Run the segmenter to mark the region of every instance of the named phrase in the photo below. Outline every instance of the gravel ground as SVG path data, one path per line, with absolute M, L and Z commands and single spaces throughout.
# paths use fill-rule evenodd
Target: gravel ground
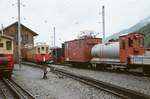
M 14 68 L 12 79 L 13 79 L 22 86 L 26 89 L 28 90 L 39 99 L 121 99 L 113 95 L 103 91 L 97 89 L 79 82 L 74 80 L 70 78 L 64 77 L 60 75 L 57 75 L 50 72 L 48 74 L 47 73 L 48 79 L 44 80 L 42 78 L 43 75 L 43 71 L 42 70 L 38 68 L 28 67 L 29 66 L 22 65 L 21 71 L 19 71 L 18 66 L 19 65 L 15 65 L 15 70 Z
M 150 78 L 148 77 L 140 77 L 132 75 L 122 74 L 109 72 L 97 71 L 85 69 L 76 68 L 65 66 L 55 65 L 51 65 L 53 66 L 61 68 L 69 71 L 72 72 L 85 76 L 91 77 L 96 79 L 99 80 L 106 82 L 111 83 L 115 85 L 116 85 L 127 88 L 133 90 L 138 91 L 142 93 L 144 93 L 150 95 Z
M 0 99 L 3 99 L 3 96 L 1 90 L 0 91 Z

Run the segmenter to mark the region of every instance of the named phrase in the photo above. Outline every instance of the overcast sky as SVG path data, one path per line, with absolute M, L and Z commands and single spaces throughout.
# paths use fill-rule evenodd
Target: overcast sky
M 39 34 L 39 36 L 35 38 L 36 43 L 38 41 L 47 42 L 47 44 L 50 44 L 53 33 L 53 28 L 55 25 L 56 29 L 56 43 L 59 47 L 63 41 L 74 39 L 75 39 L 81 30 L 93 30 L 97 32 L 102 32 L 102 24 L 98 23 L 101 22 L 101 15 L 98 13 L 102 11 L 101 10 L 102 5 L 105 5 L 106 18 L 106 34 L 107 36 L 119 31 L 123 29 L 125 29 L 135 24 L 141 20 L 149 16 L 150 16 L 150 0 L 21 0 L 21 3 L 26 6 L 22 6 L 21 9 L 21 18 L 22 16 L 21 22 L 28 27 Z M 0 24 L 4 24 L 4 27 L 16 21 L 17 19 L 17 0 L 0 0 Z M 100 34 L 99 37 L 101 36 Z

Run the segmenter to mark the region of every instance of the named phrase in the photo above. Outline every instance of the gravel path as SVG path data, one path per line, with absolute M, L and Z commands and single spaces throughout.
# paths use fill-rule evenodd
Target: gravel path
M 70 78 L 67 78 L 60 75 L 56 75 L 50 72 L 47 74 L 48 78 L 49 79 L 44 80 L 42 79 L 43 73 L 42 69 L 30 67 L 23 65 L 21 71 L 18 70 L 18 65 L 15 65 L 15 69 L 14 69 L 12 78 L 18 83 L 22 86 L 28 90 L 39 99 L 121 99 L 113 95 L 108 93 L 94 88 L 79 82 L 74 80 Z
M 148 77 L 140 77 L 132 75 L 122 74 L 109 72 L 97 71 L 85 69 L 76 68 L 65 66 L 55 65 L 51 65 L 54 66 L 70 71 L 71 72 L 72 72 L 85 76 L 91 77 L 102 81 L 110 83 L 123 87 L 133 90 L 140 91 L 138 92 L 144 93 L 150 95 L 150 78 Z

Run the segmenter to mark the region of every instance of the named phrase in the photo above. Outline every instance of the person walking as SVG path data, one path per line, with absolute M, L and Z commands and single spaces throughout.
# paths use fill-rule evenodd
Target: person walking
M 47 72 L 47 66 L 44 65 L 43 68 L 44 76 L 43 74 L 43 79 L 47 79 L 48 78 L 47 75 L 48 70 Z

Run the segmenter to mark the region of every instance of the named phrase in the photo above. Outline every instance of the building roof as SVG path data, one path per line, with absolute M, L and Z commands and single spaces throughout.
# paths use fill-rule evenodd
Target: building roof
M 37 36 L 38 34 L 24 25 L 22 23 L 21 26 L 22 27 L 26 29 L 31 32 L 34 36 Z M 17 21 L 13 23 L 4 28 L 3 30 L 5 30 L 9 28 L 14 25 L 16 25 L 17 27 L 18 23 Z
M 14 38 L 11 36 L 9 36 L 4 34 L 0 34 L 0 38 L 1 37 L 13 40 Z

